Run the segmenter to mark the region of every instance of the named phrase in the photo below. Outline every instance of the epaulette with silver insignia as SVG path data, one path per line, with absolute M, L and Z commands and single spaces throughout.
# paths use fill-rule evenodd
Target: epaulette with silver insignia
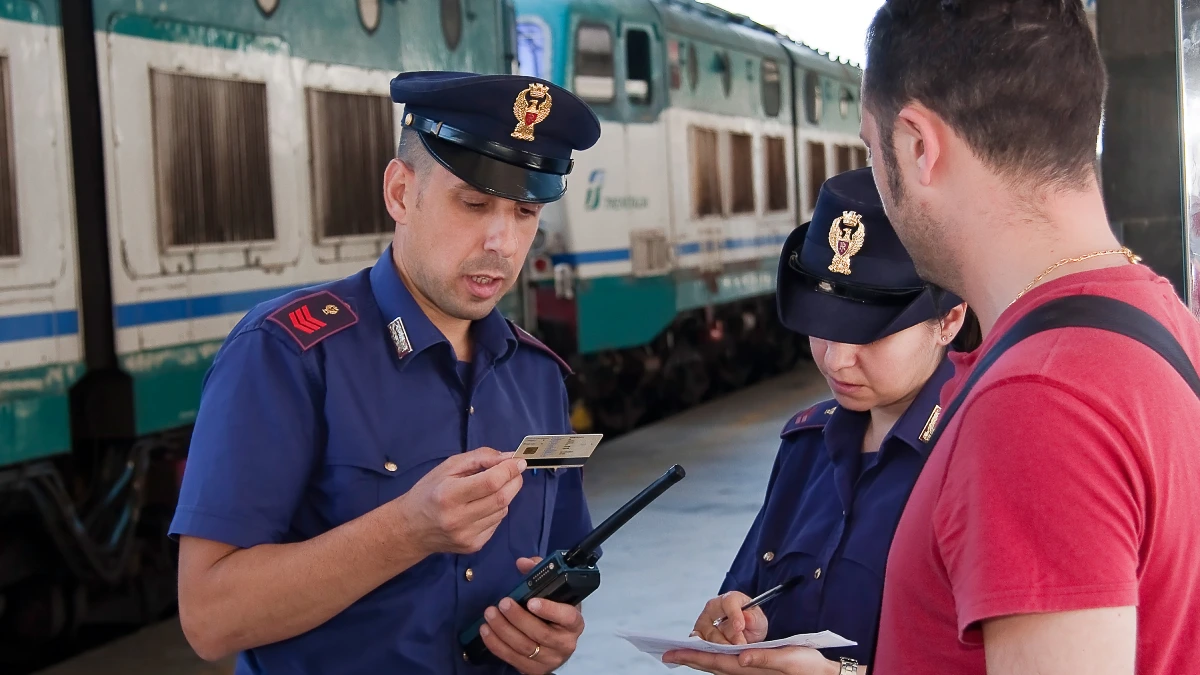
M 296 340 L 302 350 L 308 350 L 323 340 L 357 323 L 359 318 L 348 304 L 329 291 L 322 291 L 297 299 L 273 312 L 267 319 L 277 323 Z

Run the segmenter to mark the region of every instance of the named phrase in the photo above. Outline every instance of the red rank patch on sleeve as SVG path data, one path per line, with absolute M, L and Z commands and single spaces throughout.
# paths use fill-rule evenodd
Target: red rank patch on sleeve
M 347 303 L 328 291 L 322 291 L 295 300 L 272 313 L 269 318 L 283 327 L 297 342 L 303 350 L 309 349 L 328 337 L 341 331 L 357 323 L 358 317 Z

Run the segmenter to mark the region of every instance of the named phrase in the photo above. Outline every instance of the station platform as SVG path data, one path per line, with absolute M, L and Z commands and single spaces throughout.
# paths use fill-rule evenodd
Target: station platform
M 557 672 L 563 675 L 648 675 L 668 672 L 664 666 L 613 634 L 622 630 L 687 636 L 705 602 L 716 594 L 726 571 L 759 507 L 779 441 L 779 432 L 790 414 L 831 395 L 823 380 L 811 363 L 802 363 L 796 370 L 601 444 L 587 466 L 584 483 L 596 524 L 678 462 L 688 475 L 615 534 L 604 546 L 601 587 L 582 604 L 587 627 L 575 656 Z M 233 672 L 233 660 L 211 664 L 197 658 L 182 636 L 177 620 L 171 619 L 42 671 L 38 675 L 227 675 Z

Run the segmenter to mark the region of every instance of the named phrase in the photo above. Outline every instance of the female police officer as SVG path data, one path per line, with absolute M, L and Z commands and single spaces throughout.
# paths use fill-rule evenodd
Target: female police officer
M 788 328 L 809 336 L 813 358 L 836 397 L 799 413 L 787 422 L 762 507 L 728 573 L 720 597 L 710 600 L 695 625 L 696 634 L 712 642 L 743 644 L 828 629 L 858 644 L 853 648 L 819 651 L 799 648 L 743 652 L 740 658 L 686 651 L 664 654 L 664 660 L 718 673 L 780 672 L 799 675 L 866 672 L 858 663 L 871 653 L 876 631 L 887 551 L 905 501 L 922 467 L 939 414 L 938 396 L 953 369 L 944 353 L 964 323 L 967 309 L 958 298 L 922 281 L 887 220 L 868 167 L 836 176 L 823 185 L 811 222 L 797 229 L 785 243 L 779 267 L 778 301 L 781 320 Z M 782 595 L 744 613 L 741 608 L 750 598 L 790 580 L 799 581 Z

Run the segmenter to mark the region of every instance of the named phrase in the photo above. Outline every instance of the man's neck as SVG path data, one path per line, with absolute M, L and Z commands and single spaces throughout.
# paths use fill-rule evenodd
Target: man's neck
M 1052 280 L 1084 271 L 1128 264 L 1128 260 L 1122 255 L 1106 255 L 1063 264 L 1047 273 L 1047 269 L 1061 260 L 1122 247 L 1110 229 L 1098 186 L 1084 191 L 1047 193 L 1032 199 L 1007 191 L 996 190 L 993 194 L 1006 195 L 974 208 L 973 227 L 962 236 L 963 246 L 959 259 L 970 273 L 963 275 L 963 297 L 977 314 L 983 334 L 987 335 L 1005 310 L 1022 294 Z
M 473 358 L 473 343 L 470 333 L 471 321 L 450 316 L 425 296 L 411 279 L 397 253 L 393 250 L 393 264 L 400 278 L 416 302 L 428 319 L 446 338 L 451 344 L 458 360 L 469 361 Z

